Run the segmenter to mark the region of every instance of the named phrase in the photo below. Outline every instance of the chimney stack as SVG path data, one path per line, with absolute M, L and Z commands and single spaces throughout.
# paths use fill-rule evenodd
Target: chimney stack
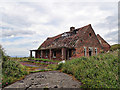
M 75 30 L 75 27 L 70 27 L 70 31 L 71 31 Z

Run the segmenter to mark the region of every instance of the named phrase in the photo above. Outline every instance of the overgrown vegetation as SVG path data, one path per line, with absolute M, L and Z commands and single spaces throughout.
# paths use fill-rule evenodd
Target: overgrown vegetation
M 2 59 L 0 60 L 4 60 L 2 62 L 2 79 L 1 77 L 2 81 L 2 87 L 9 85 L 11 83 L 15 82 L 17 80 L 21 79 L 24 75 L 28 74 L 28 73 L 23 65 L 20 64 L 16 61 L 10 60 L 10 58 L 6 55 L 5 54 L 5 53 L 1 46 L 0 45 L 0 50 L 2 53 Z
M 113 53 L 108 53 L 97 55 L 99 56 L 95 56 L 89 57 L 90 58 L 84 57 L 80 58 L 71 60 L 66 62 L 66 63 L 59 64 L 56 68 L 58 70 L 60 70 L 65 73 L 72 74 L 77 79 L 81 81 L 82 82 L 82 86 L 80 87 L 85 88 L 118 88 L 119 86 L 118 79 L 119 81 L 118 72 L 118 64 L 120 67 L 120 64 L 118 62 L 118 55 L 117 51 Z
M 53 69 L 42 69 L 42 70 L 30 71 L 30 73 L 34 73 L 39 72 L 51 71 Z
M 61 62 L 58 60 L 51 60 L 47 59 L 35 58 L 30 58 L 30 60 L 40 61 L 51 62 Z
M 110 51 L 114 51 L 118 49 L 120 49 L 120 44 L 113 44 L 115 45 L 111 45 Z

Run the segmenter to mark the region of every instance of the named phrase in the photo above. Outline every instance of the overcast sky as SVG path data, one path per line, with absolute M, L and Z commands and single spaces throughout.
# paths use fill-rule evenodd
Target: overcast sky
M 69 31 L 70 26 L 74 26 L 75 28 L 79 28 L 89 24 L 91 24 L 96 34 L 100 34 L 110 45 L 118 43 L 118 0 L 94 0 L 90 2 L 90 0 L 83 0 L 85 1 L 79 0 L 64 0 L 59 1 L 55 0 L 45 0 L 43 1 L 39 0 L 39 2 L 36 0 L 30 0 L 26 0 L 19 2 L 15 0 L 9 0 L 9 2 L 4 0 L 1 0 L 0 3 L 0 42 L 6 51 L 6 53 L 10 56 L 29 56 L 29 50 L 32 49 L 37 49 L 39 46 L 47 37 L 51 37 L 64 32 Z

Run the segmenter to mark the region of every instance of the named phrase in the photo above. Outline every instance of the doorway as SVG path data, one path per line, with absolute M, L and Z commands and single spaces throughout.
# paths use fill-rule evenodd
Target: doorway
M 66 60 L 69 60 L 71 58 L 72 54 L 72 50 L 71 49 L 67 49 L 69 50 L 66 50 Z
M 89 48 L 89 56 L 92 56 L 92 49 Z

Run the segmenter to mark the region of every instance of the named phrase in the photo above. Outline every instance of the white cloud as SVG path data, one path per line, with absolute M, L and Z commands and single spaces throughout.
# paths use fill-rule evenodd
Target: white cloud
M 6 50 L 8 54 L 8 55 L 15 56 L 28 56 L 30 48 L 31 49 L 36 49 L 47 37 L 51 37 L 69 30 L 70 26 L 74 26 L 77 28 L 84 26 L 88 24 L 92 24 L 94 30 L 102 36 L 108 41 L 108 43 L 112 44 L 116 43 L 111 36 L 108 38 L 104 36 L 106 35 L 110 32 L 115 31 L 117 30 L 116 25 L 117 15 L 117 1 L 113 3 L 109 2 L 103 3 L 101 3 L 96 0 L 93 1 L 96 1 L 92 3 L 88 2 L 80 2 L 79 0 L 75 2 L 71 1 L 62 2 L 58 1 L 56 1 L 47 3 L 43 2 L 23 2 L 15 2 L 15 1 L 7 3 L 2 3 L 0 7 L 0 16 L 2 20 L 0 27 L 0 30 L 2 30 L 3 40 L 2 44 L 3 46 Z M 16 39 L 16 38 L 20 38 L 21 39 Z

